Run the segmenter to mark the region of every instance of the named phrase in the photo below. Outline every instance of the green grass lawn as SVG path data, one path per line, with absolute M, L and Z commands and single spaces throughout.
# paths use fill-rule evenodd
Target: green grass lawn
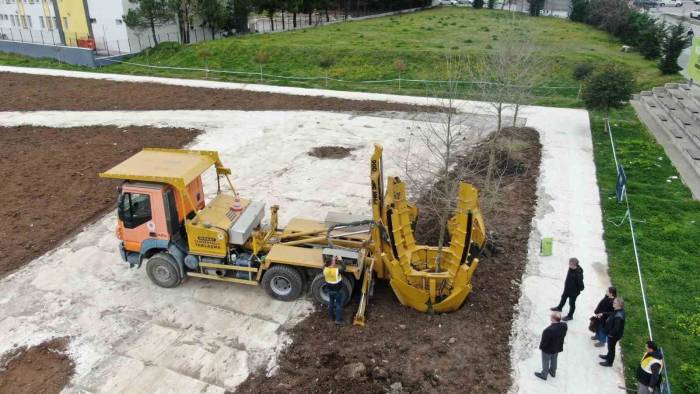
M 321 60 L 331 58 L 336 62 L 329 70 L 330 77 L 356 81 L 397 78 L 394 61 L 402 59 L 408 67 L 401 77 L 408 79 L 444 79 L 444 58 L 450 54 L 487 54 L 498 42 L 507 12 L 449 7 L 398 16 L 351 22 L 292 32 L 232 38 L 185 46 L 168 44 L 133 58 L 132 62 L 161 66 L 204 67 L 204 61 L 197 55 L 204 47 L 213 53 L 208 62 L 208 68 L 259 72 L 254 55 L 262 49 L 271 55 L 264 69 L 266 73 L 288 76 L 324 76 L 326 71 L 320 67 Z M 678 175 L 663 151 L 638 120 L 630 106 L 612 114 L 619 155 L 629 177 L 629 194 L 638 232 L 638 239 L 657 338 L 667 353 L 674 392 L 699 393 L 700 389 L 700 260 L 696 253 L 700 244 L 700 204 L 692 199 L 689 190 L 677 180 L 667 182 L 668 176 Z M 567 107 L 582 107 L 577 97 L 578 84 L 571 76 L 573 66 L 583 62 L 601 63 L 610 61 L 625 65 L 635 76 L 640 90 L 677 80 L 679 76 L 662 76 L 652 61 L 645 60 L 637 53 L 620 52 L 621 43 L 608 35 L 585 25 L 556 18 L 519 16 L 522 31 L 529 34 L 539 53 L 548 63 L 546 86 L 572 86 L 574 89 L 540 90 L 531 103 Z M 634 372 L 647 337 L 628 225 L 616 226 L 624 214 L 624 208 L 614 200 L 615 172 L 607 135 L 603 133 L 602 117 L 592 112 L 594 147 L 604 218 L 606 248 L 610 259 L 612 282 L 618 286 L 627 301 L 628 323 L 623 345 L 628 383 L 633 384 Z M 105 72 L 256 82 L 258 78 L 185 71 L 158 70 L 126 65 L 115 65 L 98 70 Z M 335 89 L 423 95 L 432 90 L 424 84 L 404 83 L 400 92 L 396 83 L 373 84 L 329 82 L 328 88 Z M 51 61 L 29 59 L 0 53 L 0 64 L 81 69 Z M 266 79 L 263 83 L 309 87 L 325 87 L 325 81 L 291 81 Z
M 635 227 L 655 339 L 665 350 L 673 393 L 700 393 L 700 257 L 697 252 L 700 245 L 700 202 L 693 200 L 689 189 L 678 179 L 669 178 L 679 174 L 653 137 L 639 121 L 631 106 L 610 114 L 619 162 L 624 166 L 628 179 L 628 194 Z M 648 336 L 628 222 L 620 223 L 626 211 L 625 203 L 617 203 L 615 196 L 616 172 L 608 134 L 604 132 L 603 116 L 592 113 L 591 119 L 595 156 L 605 230 L 604 236 L 613 284 L 617 286 L 626 302 L 627 322 L 622 342 L 628 387 L 635 384 L 635 371 L 644 350 L 644 344 Z

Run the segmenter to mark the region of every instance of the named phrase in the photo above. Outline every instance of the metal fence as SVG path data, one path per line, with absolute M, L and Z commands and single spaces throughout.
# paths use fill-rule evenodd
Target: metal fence
M 614 223 L 616 225 L 621 225 L 627 220 L 630 230 L 630 234 L 633 248 L 643 304 L 643 308 L 645 316 L 649 339 L 653 340 L 653 334 L 651 318 L 649 313 L 648 302 L 639 254 L 636 234 L 626 186 L 627 178 L 623 167 L 618 161 L 612 127 L 610 124 L 609 119 L 605 119 L 605 131 L 609 136 L 611 145 L 611 149 L 616 168 L 618 181 L 616 189 L 618 201 L 626 203 L 626 212 L 620 224 Z M 661 394 L 672 394 L 670 382 L 668 375 L 668 366 L 667 359 L 662 347 L 659 348 L 664 359 L 664 365 L 663 369 L 664 379 L 661 388 Z

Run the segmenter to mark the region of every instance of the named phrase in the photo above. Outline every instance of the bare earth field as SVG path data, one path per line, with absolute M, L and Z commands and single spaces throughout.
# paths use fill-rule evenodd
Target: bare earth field
M 0 230 L 0 277 L 52 249 L 80 228 L 103 214 L 115 204 L 115 183 L 99 179 L 97 174 L 117 164 L 145 147 L 164 147 L 177 148 L 186 145 L 196 137 L 199 132 L 194 130 L 140 127 L 119 128 L 113 127 L 91 127 L 64 129 L 40 127 L 0 128 L 0 145 L 4 151 L 0 158 L 0 177 L 3 186 L 0 195 L 0 216 L 4 222 Z
M 67 338 L 58 338 L 40 344 L 36 346 L 19 348 L 3 356 L 0 360 L 0 393 L 25 394 L 33 394 L 37 393 L 48 394 L 57 394 L 67 385 L 74 372 L 74 364 L 65 353 L 67 349 Z
M 0 84 L 3 88 L 3 98 L 0 102 L 0 111 L 73 110 L 77 111 L 104 110 L 246 110 L 253 111 L 276 110 L 306 110 L 355 112 L 399 111 L 408 112 L 434 110 L 433 107 L 375 101 L 306 96 L 299 96 L 226 89 L 206 89 L 151 83 L 116 82 L 104 80 L 59 77 L 0 72 Z
M 327 393 L 340 389 L 345 393 L 365 393 L 389 391 L 392 384 L 400 383 L 403 391 L 424 393 L 505 392 L 511 387 L 509 337 L 514 307 L 519 297 L 519 283 L 526 261 L 527 245 L 534 208 L 541 150 L 537 132 L 531 129 L 524 129 L 518 135 L 527 145 L 526 149 L 511 153 L 510 164 L 521 163 L 522 175 L 504 176 L 501 193 L 496 204 L 484 204 L 484 218 L 489 230 L 498 234 L 498 253 L 481 261 L 473 280 L 474 289 L 461 309 L 451 314 L 429 315 L 401 306 L 386 282 L 378 282 L 369 304 L 366 327 L 345 326 L 338 329 L 328 317 L 326 308 L 320 308 L 290 331 L 294 342 L 280 355 L 278 375 L 268 379 L 262 371 L 253 375 L 238 388 L 240 393 L 274 392 Z M 345 365 L 358 362 L 364 364 L 366 372 L 350 378 L 345 372 Z M 357 305 L 356 301 L 345 309 L 346 321 L 351 321 Z M 434 234 L 421 233 L 420 227 L 416 233 L 418 240 L 434 238 Z M 479 186 L 479 179 L 473 179 L 473 183 Z
M 342 387 L 345 392 L 380 392 L 397 383 L 407 392 L 505 392 L 511 387 L 509 338 L 515 305 L 519 296 L 519 283 L 525 264 L 530 225 L 534 212 L 541 149 L 537 133 L 528 131 L 520 136 L 529 148 L 512 153 L 512 159 L 522 163 L 523 175 L 504 177 L 498 202 L 485 207 L 484 214 L 488 229 L 497 233 L 501 252 L 482 261 L 475 275 L 474 289 L 461 311 L 443 315 L 427 315 L 402 307 L 385 283 L 378 283 L 368 309 L 368 326 L 362 329 L 352 326 L 337 328 L 327 318 L 325 309 L 320 308 L 288 332 L 294 341 L 280 356 L 276 375 L 268 379 L 263 370 L 253 374 L 237 389 L 241 392 L 328 392 Z M 199 132 L 185 129 L 140 127 L 90 127 L 59 129 L 26 126 L 0 129 L 0 145 L 5 153 L 0 158 L 0 177 L 3 181 L 3 192 L 0 196 L 0 217 L 8 219 L 0 230 L 0 276 L 18 268 L 55 247 L 64 239 L 105 213 L 114 203 L 114 184 L 98 179 L 97 174 L 145 147 L 181 147 L 193 140 Z M 0 73 L 0 81 L 6 99 L 0 102 L 0 111 L 73 110 L 145 110 L 190 109 L 358 111 L 427 111 L 435 108 L 403 104 L 252 92 L 4 73 Z M 27 349 L 28 357 L 5 354 L 16 362 L 12 366 L 28 381 L 42 382 L 41 370 L 28 366 L 40 360 L 55 358 L 57 353 L 44 351 Z M 361 362 L 367 371 L 353 378 L 343 377 L 342 368 L 352 362 Z M 46 380 L 46 385 L 31 386 L 33 392 L 54 392 L 69 381 Z M 346 320 L 350 322 L 356 301 L 346 309 Z M 0 386 L 0 391 L 18 392 L 18 388 Z

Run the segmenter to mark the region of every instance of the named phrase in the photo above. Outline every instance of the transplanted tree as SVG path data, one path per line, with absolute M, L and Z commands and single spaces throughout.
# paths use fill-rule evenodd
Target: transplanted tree
M 635 81 L 633 75 L 629 70 L 614 64 L 605 64 L 593 72 L 584 82 L 582 90 L 582 98 L 587 108 L 603 110 L 608 113 L 611 108 L 619 108 L 630 98 L 635 88 Z
M 478 81 L 479 99 L 487 103 L 496 118 L 496 128 L 490 138 L 491 142 L 497 141 L 502 130 L 506 125 L 504 114 L 509 109 L 513 110 L 512 126 L 516 125 L 520 106 L 528 102 L 535 86 L 541 83 L 543 78 L 546 73 L 545 64 L 541 58 L 536 56 L 533 41 L 525 29 L 519 23 L 519 18 L 514 15 L 503 22 L 504 29 L 492 52 L 472 57 L 469 61 L 470 79 Z M 496 163 L 496 143 L 489 143 L 489 160 L 486 172 L 485 186 L 488 192 L 495 192 L 497 188 L 494 182 L 494 170 Z
M 153 38 L 154 44 L 158 45 L 158 39 L 155 28 L 172 21 L 175 17 L 168 0 L 138 0 L 138 6 L 134 9 L 129 9 L 127 14 L 122 18 L 128 27 L 141 30 L 150 28 Z
M 478 9 L 482 9 L 484 5 L 484 0 L 474 0 L 473 3 L 473 8 Z
M 221 27 L 223 31 L 230 34 L 234 32 L 239 33 L 246 33 L 249 31 L 248 20 L 248 16 L 254 9 L 254 0 L 227 0 L 225 6 L 225 14 L 223 23 Z
M 409 193 L 415 197 L 423 218 L 430 217 L 430 231 L 438 235 L 437 245 L 438 249 L 435 259 L 435 272 L 441 272 L 442 252 L 448 238 L 447 225 L 449 220 L 455 212 L 460 183 L 472 178 L 476 172 L 472 165 L 461 161 L 468 147 L 478 142 L 481 137 L 481 130 L 478 126 L 478 122 L 471 122 L 469 114 L 459 113 L 457 101 L 461 93 L 461 81 L 465 75 L 467 65 L 462 59 L 447 57 L 446 62 L 446 84 L 442 85 L 435 95 L 439 103 L 437 112 L 432 114 L 412 128 L 404 164 L 404 173 Z
M 684 49 L 691 44 L 692 39 L 687 34 L 687 29 L 681 22 L 669 29 L 665 38 L 662 44 L 662 56 L 659 67 L 663 74 L 672 74 L 676 73 L 682 69 L 678 64 L 678 58 Z

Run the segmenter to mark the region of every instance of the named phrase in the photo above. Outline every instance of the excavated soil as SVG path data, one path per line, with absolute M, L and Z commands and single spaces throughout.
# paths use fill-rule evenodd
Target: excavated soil
M 350 155 L 354 148 L 343 147 L 339 146 L 323 146 L 319 147 L 315 147 L 310 152 L 309 150 L 308 155 L 319 158 L 324 159 L 341 159 L 346 157 Z
M 399 111 L 407 112 L 420 111 L 436 111 L 435 107 L 391 103 L 378 101 L 365 101 L 323 97 L 303 96 L 225 89 L 215 89 L 197 88 L 150 83 L 119 82 L 103 80 L 47 76 L 0 72 L 0 82 L 3 97 L 0 101 L 0 111 L 75 110 L 81 111 L 102 110 L 242 110 L 250 111 L 280 110 L 305 110 L 358 112 Z
M 66 386 L 74 372 L 74 364 L 65 353 L 67 349 L 67 342 L 65 338 L 51 340 L 36 346 L 19 348 L 3 356 L 0 360 L 0 393 L 25 394 L 34 394 L 38 393 L 47 394 L 59 393 Z
M 498 198 L 486 197 L 482 204 L 486 225 L 496 238 L 495 253 L 483 258 L 473 278 L 474 289 L 462 308 L 454 313 L 438 315 L 422 314 L 400 305 L 386 283 L 378 282 L 368 308 L 367 325 L 363 328 L 352 326 L 337 327 L 328 319 L 326 308 L 320 308 L 291 330 L 292 344 L 280 355 L 278 369 L 273 377 L 266 377 L 264 370 L 252 375 L 238 388 L 241 393 L 277 392 L 322 393 L 338 392 L 353 393 L 393 392 L 450 393 L 479 392 L 487 393 L 506 392 L 511 385 L 509 351 L 509 336 L 515 305 L 519 297 L 519 282 L 526 263 L 527 243 L 534 210 L 541 149 L 536 131 L 529 129 L 514 129 L 503 134 L 509 146 L 518 146 L 504 157 L 499 153 L 499 168 L 503 174 Z M 346 321 L 351 321 L 357 305 L 355 300 L 345 311 Z M 477 185 L 483 183 L 478 172 L 475 178 L 468 180 Z M 417 237 L 430 238 L 431 234 L 422 233 L 419 227 Z M 480 160 L 488 159 L 486 155 L 478 155 Z
M 0 196 L 0 218 L 4 218 L 0 230 L 0 277 L 54 248 L 63 240 L 86 224 L 115 206 L 115 182 L 98 178 L 98 173 L 108 169 L 146 147 L 162 147 L 179 148 L 193 140 L 199 131 L 180 129 L 138 127 L 119 128 L 115 127 L 92 127 L 59 129 L 40 127 L 12 127 L 0 129 L 0 142 L 3 152 L 0 156 L 0 178 L 2 182 L 2 192 Z

